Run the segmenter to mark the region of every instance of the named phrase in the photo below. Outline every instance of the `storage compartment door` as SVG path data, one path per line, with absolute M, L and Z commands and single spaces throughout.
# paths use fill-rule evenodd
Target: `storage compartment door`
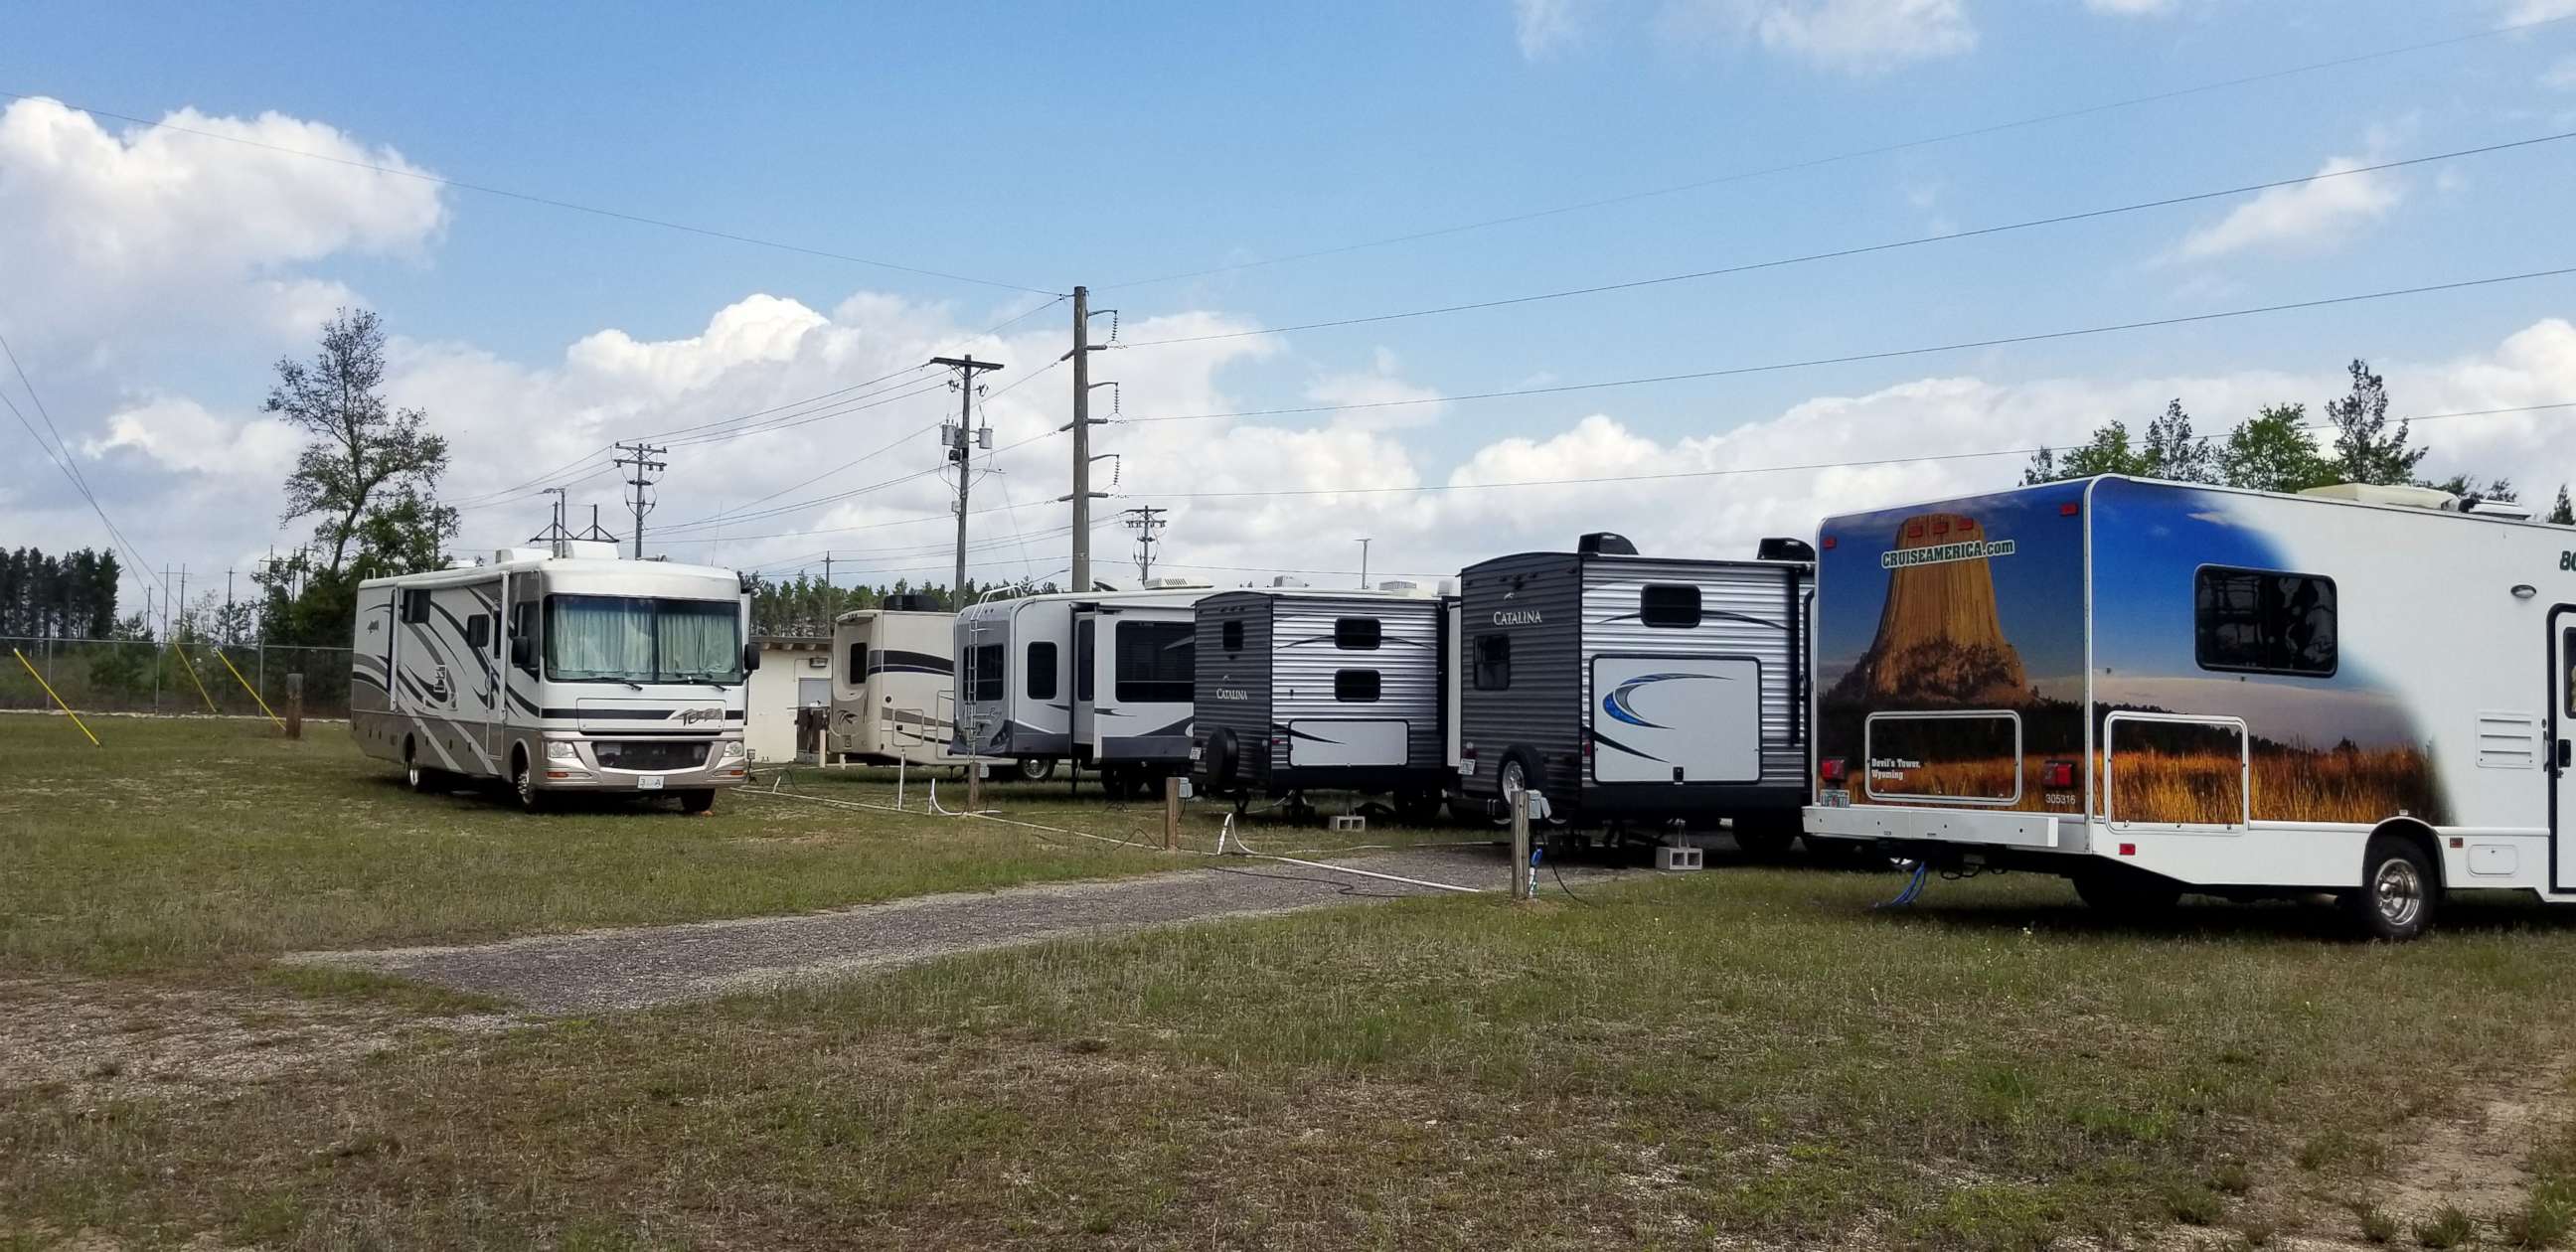
M 1407 762 L 1410 727 L 1406 720 L 1303 718 L 1286 722 L 1289 741 L 1289 763 L 1292 768 L 1367 766 L 1403 767 Z
M 1602 656 L 1592 662 L 1590 719 L 1592 779 L 1600 783 L 1755 782 L 1761 779 L 1761 674 L 1759 662 L 1749 657 L 1642 657 Z

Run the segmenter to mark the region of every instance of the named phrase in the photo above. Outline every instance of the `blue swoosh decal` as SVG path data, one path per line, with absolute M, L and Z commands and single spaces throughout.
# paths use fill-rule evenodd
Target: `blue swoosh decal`
M 1646 685 L 1674 680 L 1701 679 L 1720 681 L 1734 681 L 1726 676 L 1694 673 L 1658 673 L 1638 676 L 1624 682 L 1604 697 L 1602 704 L 1603 711 L 1615 720 L 1628 724 L 1650 729 L 1670 729 L 1666 726 L 1646 720 L 1629 706 L 1636 689 Z

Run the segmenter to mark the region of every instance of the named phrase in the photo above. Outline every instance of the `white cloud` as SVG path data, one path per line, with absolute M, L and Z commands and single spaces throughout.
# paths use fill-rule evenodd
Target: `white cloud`
M 296 268 L 346 253 L 416 256 L 435 239 L 447 218 L 439 187 L 433 183 L 206 137 L 212 135 L 419 173 L 391 149 L 370 149 L 326 125 L 268 113 L 252 119 L 210 117 L 187 108 L 166 115 L 164 128 L 135 126 L 113 135 L 88 115 L 50 100 L 28 98 L 0 110 L 0 221 L 0 267 L 14 291 L 43 293 L 41 320 L 22 307 L 11 310 L 21 341 L 127 345 L 154 332 L 215 332 L 263 339 L 300 338 L 350 293 L 330 280 L 294 272 Z
M 122 450 L 131 450 L 168 469 L 209 476 L 246 478 L 256 482 L 277 482 L 293 465 L 299 446 L 294 430 L 276 419 L 241 416 L 222 418 L 190 398 L 161 396 L 125 407 L 108 416 L 106 437 L 84 440 L 78 452 L 91 460 L 105 459 Z
M 2239 206 L 2218 221 L 2189 233 L 2176 249 L 2178 258 L 2202 260 L 2256 248 L 2314 251 L 2333 247 L 2389 213 L 2404 198 L 2403 186 L 2387 172 L 2345 173 L 2374 163 L 2365 157 L 2335 157 L 2324 163 L 2319 173 L 2341 175 L 2269 190 Z
M 2560 91 L 2576 91 L 2576 55 L 2559 58 L 2544 74 L 2541 80 L 2542 85 L 2550 89 Z
M 1861 74 L 1882 72 L 1913 62 L 1963 54 L 1975 49 L 1979 37 L 1960 0 L 1668 0 L 1663 19 L 1667 31 L 1686 38 L 1714 36 L 1757 39 L 1768 50 L 1801 58 L 1827 68 Z
M 2159 16 L 2170 13 L 2177 7 L 2176 0 L 2084 0 L 2085 6 L 2093 12 L 2124 17 Z
M 2519 25 L 2576 16 L 2576 0 L 2516 0 L 2505 10 L 2504 25 Z
M 1436 389 L 1410 383 L 1399 377 L 1399 362 L 1391 350 L 1381 346 L 1374 351 L 1370 370 L 1322 375 L 1307 386 L 1306 398 L 1324 406 L 1378 406 L 1358 408 L 1334 415 L 1332 425 L 1350 429 L 1387 429 L 1426 425 L 1438 421 L 1447 408 Z
M 1579 42 L 1583 36 L 1590 0 L 1513 0 L 1516 39 L 1524 59 L 1538 60 Z

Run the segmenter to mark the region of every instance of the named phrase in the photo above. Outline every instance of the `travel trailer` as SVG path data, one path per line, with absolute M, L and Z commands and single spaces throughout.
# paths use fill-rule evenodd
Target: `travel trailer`
M 488 563 L 360 583 L 353 626 L 351 687 L 352 731 L 366 754 L 402 764 L 411 787 L 426 791 L 462 779 L 505 779 L 530 811 L 572 792 L 672 793 L 693 813 L 712 808 L 717 790 L 744 782 L 745 678 L 759 659 L 745 643 L 750 584 L 730 569 L 617 559 L 615 544 L 565 540 L 550 549 L 503 549 Z
M 1754 561 L 1644 557 L 1620 535 L 1585 535 L 1574 552 L 1527 553 L 1488 560 L 1463 571 L 1452 683 L 1459 792 L 1498 810 L 1512 792 L 1534 787 L 1559 821 L 1619 834 L 1661 823 L 1730 821 L 1748 850 L 1777 850 L 1795 837 L 1806 766 L 1805 658 L 1812 552 L 1803 540 L 1764 540 Z
M 1387 583 L 1377 590 L 1248 589 L 1212 594 L 1196 604 L 1196 718 L 1191 732 L 1194 781 L 1210 795 L 1300 797 L 1307 789 L 1391 793 L 1407 820 L 1424 821 L 1438 815 L 1452 768 L 1446 752 L 1444 673 L 1450 599 L 1408 583 Z
M 1057 761 L 1092 767 L 1113 794 L 1147 794 L 1166 776 L 1187 773 L 1193 705 L 1193 606 L 1212 591 L 1205 584 L 1153 579 L 1142 590 L 1050 594 L 971 605 L 958 615 L 955 627 L 959 704 L 957 752 L 1014 759 L 1027 771 Z
M 2130 910 L 2161 908 L 2188 891 L 2238 898 L 2335 893 L 2368 933 L 2397 940 L 2423 932 L 2448 888 L 2522 888 L 2546 900 L 2576 900 L 2576 806 L 2567 804 L 2576 695 L 2576 533 L 2414 488 L 2335 487 L 2295 496 L 2103 476 L 1825 520 L 1816 632 L 1816 803 L 1804 812 L 1809 840 L 1859 840 L 1945 868 L 2011 868 L 2063 874 L 2095 905 Z
M 829 719 L 823 747 L 828 759 L 865 764 L 964 765 L 970 760 L 950 750 L 955 735 L 954 618 L 950 613 L 927 610 L 919 597 L 892 596 L 883 607 L 844 613 L 835 620 L 830 651 L 833 665 Z

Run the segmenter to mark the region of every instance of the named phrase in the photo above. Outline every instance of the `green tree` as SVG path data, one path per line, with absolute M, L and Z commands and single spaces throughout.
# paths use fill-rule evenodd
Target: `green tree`
M 2305 429 L 2307 413 L 2302 404 L 2270 405 L 2232 430 L 2217 455 L 2220 480 L 2232 486 L 2279 492 L 2296 492 L 2335 481 L 2335 469 L 2321 454 Z
M 2351 391 L 2326 405 L 2326 420 L 2335 430 L 2330 461 L 2336 481 L 2385 485 L 2416 485 L 2416 467 L 2430 449 L 2410 446 L 2410 424 L 2399 418 L 2393 432 L 2388 429 L 2389 398 L 2382 377 L 2369 371 L 2366 360 L 2355 358 L 2350 365 Z
M 343 309 L 322 327 L 322 343 L 311 365 L 282 357 L 275 365 L 278 378 L 263 406 L 301 434 L 306 443 L 286 483 L 287 505 L 280 521 L 317 517 L 316 536 L 329 555 L 320 572 L 330 581 L 339 579 L 356 543 L 364 553 L 372 540 L 380 564 L 420 567 L 415 558 L 425 549 L 434 560 L 438 544 L 456 531 L 456 511 L 434 504 L 435 485 L 449 462 L 446 440 L 425 430 L 426 414 L 416 409 L 392 410 L 380 393 L 385 370 L 383 328 L 374 312 Z
M 2170 401 L 2164 413 L 2149 422 L 2140 459 L 2144 476 L 2180 482 L 2213 483 L 2218 481 L 2218 459 L 2209 441 L 2195 435 L 2192 423 L 2179 398 Z
M 2546 521 L 2553 524 L 2564 525 L 2576 525 L 2576 502 L 2571 502 L 2568 485 L 2562 484 L 2558 491 L 2553 505 L 2546 516 Z
M 2105 474 L 2143 475 L 2146 471 L 2146 458 L 2142 452 L 2132 447 L 2130 435 L 2124 423 L 2113 421 L 2095 430 L 2087 442 L 2067 450 L 2062 457 L 2047 447 L 2040 448 L 2026 468 L 2023 481 L 2025 485 Z

